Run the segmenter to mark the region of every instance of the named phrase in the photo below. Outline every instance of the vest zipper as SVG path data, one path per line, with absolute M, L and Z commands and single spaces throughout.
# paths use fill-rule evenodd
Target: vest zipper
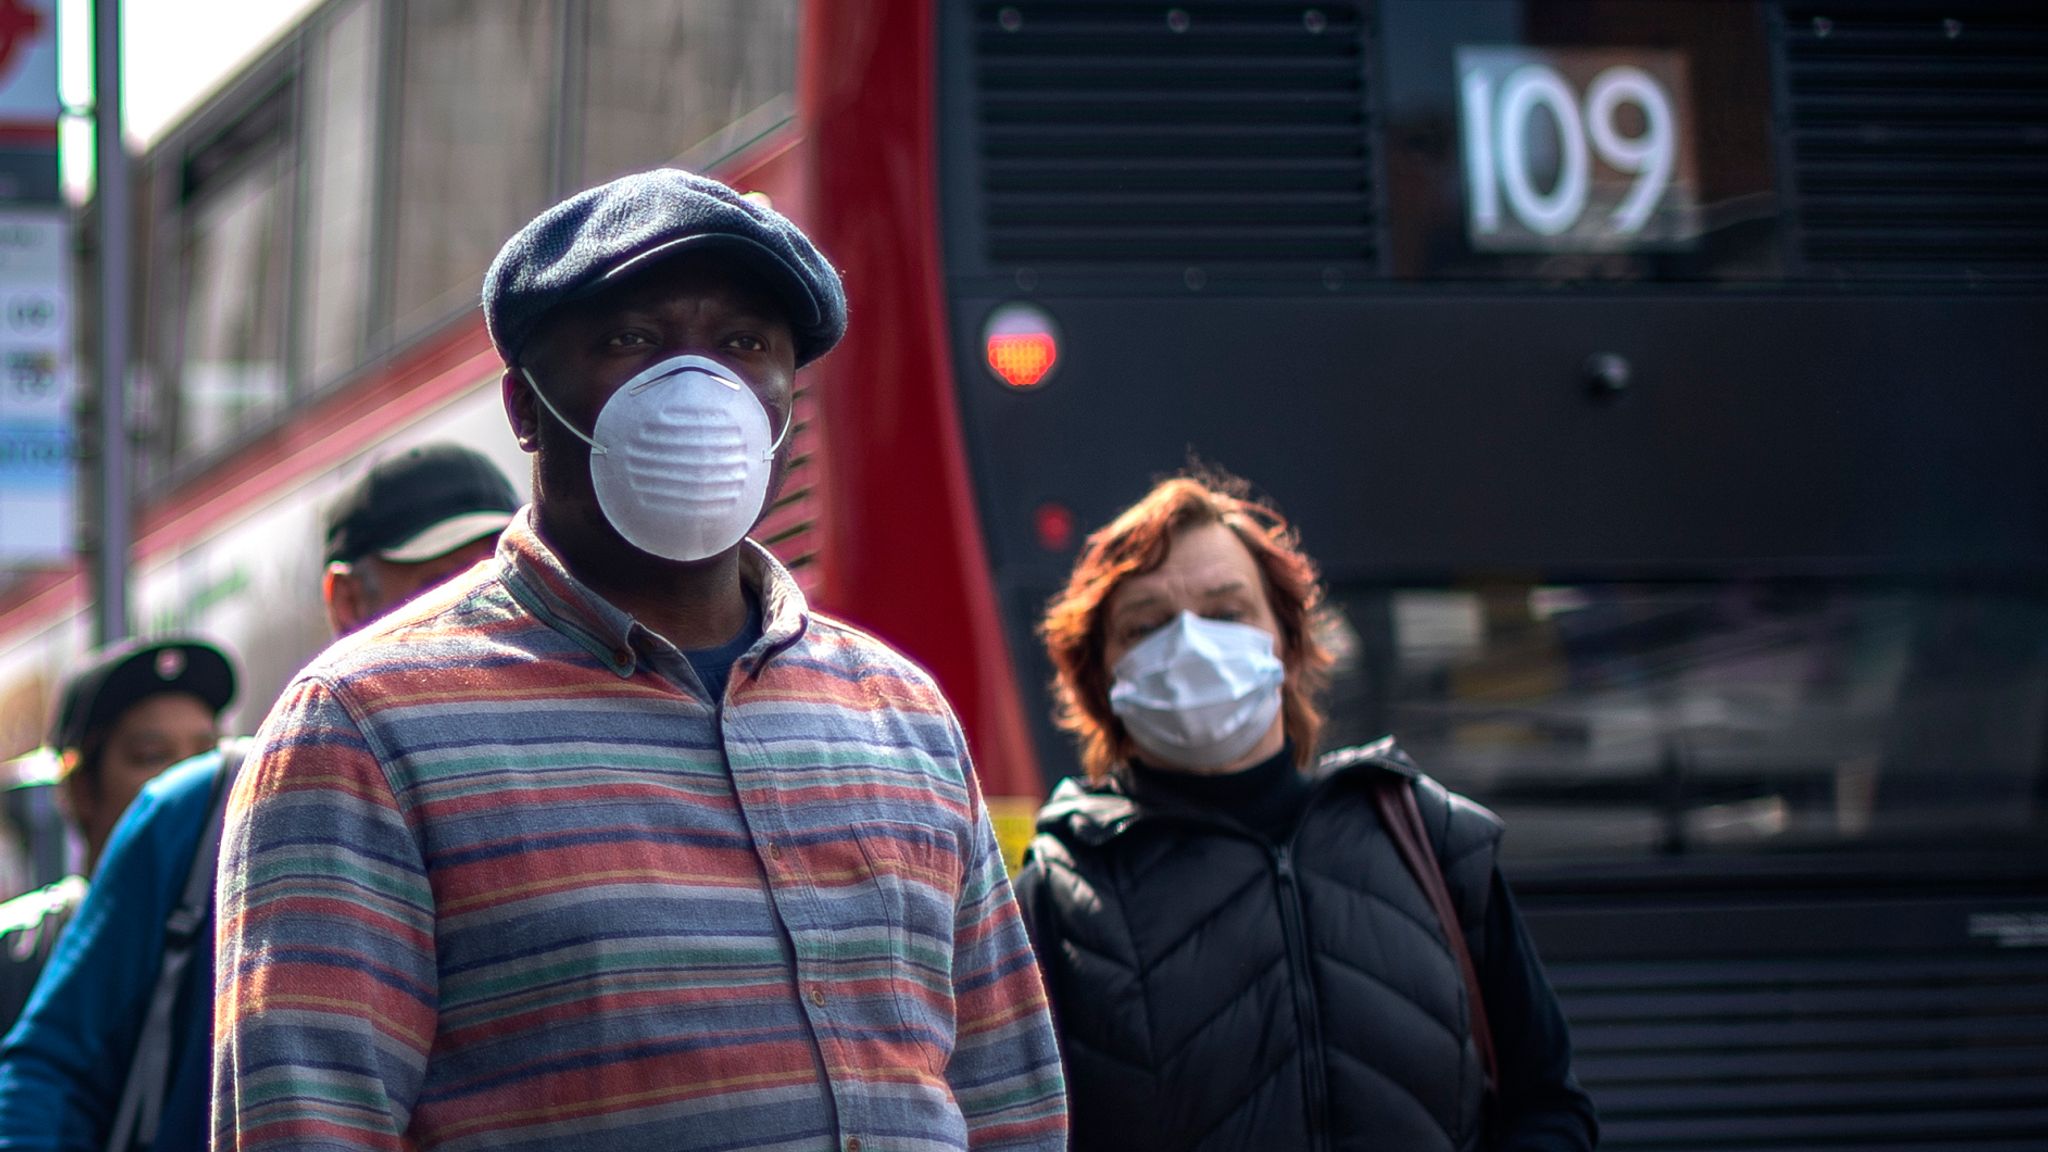
M 1290 846 L 1284 845 L 1274 848 L 1276 884 L 1291 977 L 1290 982 L 1301 1040 L 1305 1103 L 1312 1148 L 1320 1150 L 1328 1148 L 1327 1087 L 1322 1039 L 1314 1001 L 1313 976 L 1296 875 Z

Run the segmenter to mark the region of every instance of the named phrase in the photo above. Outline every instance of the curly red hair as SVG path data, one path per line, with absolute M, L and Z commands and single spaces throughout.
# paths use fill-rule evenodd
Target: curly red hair
M 1280 629 L 1280 654 L 1287 673 L 1283 686 L 1283 726 L 1299 766 L 1310 764 L 1324 720 L 1319 704 L 1332 658 L 1314 634 L 1323 606 L 1323 589 L 1314 563 L 1300 550 L 1297 532 L 1273 506 L 1252 496 L 1247 482 L 1219 471 L 1206 469 L 1169 477 L 1087 539 L 1064 590 L 1050 601 L 1038 629 L 1055 669 L 1056 724 L 1076 738 L 1088 778 L 1098 781 L 1133 754 L 1130 738 L 1108 705 L 1111 674 L 1105 660 L 1107 603 L 1128 577 L 1151 572 L 1165 562 L 1175 537 L 1190 529 L 1218 523 L 1230 529 L 1250 552 L 1262 575 L 1265 594 Z

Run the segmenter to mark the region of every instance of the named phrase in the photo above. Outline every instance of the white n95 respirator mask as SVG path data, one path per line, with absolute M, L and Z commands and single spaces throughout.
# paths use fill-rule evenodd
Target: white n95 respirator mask
M 630 545 L 656 556 L 687 563 L 715 556 L 738 544 L 762 513 L 776 455 L 793 421 L 785 421 L 780 435 L 771 435 L 769 414 L 752 391 L 726 366 L 704 356 L 682 355 L 663 360 L 634 376 L 612 394 L 600 411 L 591 435 L 576 428 L 555 408 L 528 371 L 526 380 L 550 415 L 590 446 L 590 470 L 599 507 L 609 522 Z
M 1244 758 L 1267 735 L 1282 706 L 1283 664 L 1274 652 L 1275 638 L 1269 633 L 1252 625 L 1206 619 L 1185 611 L 1126 652 L 1113 668 L 1109 703 L 1142 753 L 1159 767 L 1213 772 Z

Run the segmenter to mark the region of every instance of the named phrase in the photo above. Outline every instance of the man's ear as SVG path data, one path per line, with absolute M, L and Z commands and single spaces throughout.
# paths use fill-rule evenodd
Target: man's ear
M 508 366 L 501 375 L 501 395 L 507 418 L 519 446 L 529 454 L 538 450 L 538 407 L 531 386 L 519 369 Z
M 337 638 L 355 630 L 369 615 L 358 579 L 345 563 L 331 563 L 323 575 L 322 593 L 331 632 Z

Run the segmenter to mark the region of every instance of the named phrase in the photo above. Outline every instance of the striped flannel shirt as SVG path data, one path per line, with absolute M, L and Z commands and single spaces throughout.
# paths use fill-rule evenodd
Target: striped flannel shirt
M 321 656 L 293 681 L 266 721 L 230 802 L 219 893 L 214 1122 L 218 1149 L 920 1149 L 1065 1147 L 1066 1105 L 1047 1003 L 956 720 L 928 675 L 875 639 L 808 609 L 800 589 L 767 551 L 746 545 L 742 576 L 761 601 L 764 635 L 736 664 L 722 704 L 711 702 L 679 650 L 576 582 L 533 530 L 530 508 L 504 534 L 496 557 Z

